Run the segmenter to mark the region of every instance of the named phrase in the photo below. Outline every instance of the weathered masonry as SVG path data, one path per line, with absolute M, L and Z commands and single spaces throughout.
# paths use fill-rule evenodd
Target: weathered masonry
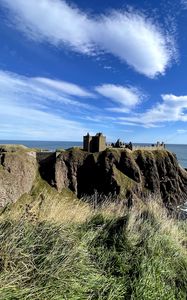
M 102 133 L 98 133 L 94 136 L 90 136 L 89 132 L 87 135 L 83 137 L 83 149 L 88 152 L 97 152 L 104 151 L 106 148 L 106 138 Z

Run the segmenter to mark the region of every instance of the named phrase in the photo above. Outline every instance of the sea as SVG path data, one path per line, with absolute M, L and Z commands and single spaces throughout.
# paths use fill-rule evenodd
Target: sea
M 76 146 L 82 146 L 82 142 L 74 141 L 29 141 L 9 140 L 0 140 L 0 144 L 18 144 L 26 146 L 32 148 L 38 148 L 43 150 L 54 151 L 58 149 L 67 149 Z M 166 149 L 167 149 L 176 154 L 179 163 L 183 168 L 187 168 L 187 144 L 166 144 Z M 148 146 L 152 144 L 140 144 L 134 143 L 135 146 Z

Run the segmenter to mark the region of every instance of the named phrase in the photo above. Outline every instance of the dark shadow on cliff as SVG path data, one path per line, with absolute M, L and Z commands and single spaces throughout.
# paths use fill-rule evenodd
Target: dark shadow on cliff
M 77 183 L 78 197 L 81 197 L 85 195 L 93 195 L 97 190 L 97 193 L 102 194 L 106 194 L 104 195 L 110 194 L 114 195 L 119 194 L 119 187 L 114 179 L 113 174 L 112 165 L 107 165 L 106 162 L 106 153 L 104 152 L 99 155 L 99 157 L 97 161 L 96 162 L 93 154 L 90 154 L 85 160 L 83 165 L 78 168 L 77 175 Z
M 39 162 L 39 172 L 41 176 L 42 180 L 43 179 L 52 186 L 55 186 L 55 167 L 56 157 L 56 153 L 52 153 L 51 155 L 46 158 L 45 158 L 40 161 Z

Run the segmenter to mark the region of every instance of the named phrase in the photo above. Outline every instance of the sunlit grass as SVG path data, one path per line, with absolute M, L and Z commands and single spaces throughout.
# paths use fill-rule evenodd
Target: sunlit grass
M 74 195 L 66 191 L 60 194 L 43 182 L 38 180 L 30 195 L 25 196 L 13 206 L 8 208 L 0 216 L 0 299 L 7 300 L 46 300 L 50 299 L 57 300 L 68 299 L 72 300 L 97 299 L 118 300 L 122 299 L 157 300 L 180 300 L 186 299 L 187 283 L 187 253 L 186 249 L 187 241 L 187 226 L 184 221 L 180 221 L 170 217 L 160 201 L 155 198 L 144 201 L 136 201 L 132 209 L 127 209 L 123 202 L 113 202 L 109 200 L 96 207 L 75 199 Z

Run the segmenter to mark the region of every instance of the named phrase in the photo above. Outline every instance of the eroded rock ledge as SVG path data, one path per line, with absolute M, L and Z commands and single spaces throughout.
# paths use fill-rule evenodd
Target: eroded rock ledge
M 124 200 L 131 204 L 134 199 L 146 197 L 148 194 L 153 193 L 162 198 L 163 201 L 167 207 L 172 207 L 185 202 L 187 198 L 187 172 L 179 166 L 175 155 L 168 151 L 163 149 L 148 150 L 142 149 L 132 151 L 127 149 L 111 149 L 98 153 L 89 153 L 77 148 L 57 153 L 58 152 L 50 153 L 32 152 L 31 150 L 22 148 L 9 151 L 5 149 L 0 149 L 0 205 L 3 206 L 10 202 L 14 202 L 20 198 L 24 193 L 29 193 L 32 187 L 39 170 L 42 178 L 46 180 L 50 185 L 54 187 L 60 192 L 65 188 L 71 190 L 80 198 L 86 195 L 93 195 L 96 191 L 98 194 L 111 195 Z
M 0 147 L 0 207 L 4 207 L 8 203 L 15 202 L 25 193 L 30 192 L 37 174 L 38 170 L 35 153 L 31 152 L 28 148 L 19 146 L 14 146 L 10 147 Z
M 120 198 L 132 200 L 133 196 L 143 197 L 150 193 L 154 193 L 161 197 L 167 206 L 177 205 L 184 202 L 187 197 L 187 172 L 179 166 L 175 155 L 166 150 L 146 150 L 142 149 L 133 151 L 126 149 L 109 149 L 100 153 L 88 153 L 78 149 L 62 152 L 57 158 L 53 166 L 53 176 L 52 181 L 60 192 L 64 188 L 69 188 L 80 197 L 86 194 L 91 195 L 96 191 L 99 193 L 116 195 Z

